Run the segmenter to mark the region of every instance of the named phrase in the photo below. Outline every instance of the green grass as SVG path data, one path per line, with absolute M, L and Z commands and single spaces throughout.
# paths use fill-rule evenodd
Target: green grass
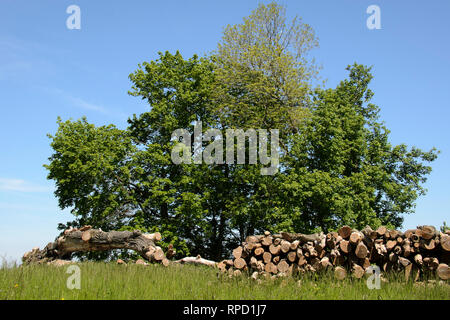
M 243 276 L 231 279 L 225 276 L 218 276 L 217 270 L 196 266 L 171 266 L 167 268 L 157 265 L 146 266 L 134 265 L 117 265 L 113 263 L 80 263 L 81 272 L 81 289 L 68 290 L 66 283 L 70 274 L 66 273 L 68 266 L 59 267 L 40 265 L 22 267 L 5 265 L 0 268 L 0 299 L 113 299 L 304 299 L 450 299 L 450 284 L 430 284 L 419 286 L 393 278 L 386 283 L 382 281 L 380 290 L 367 288 L 365 279 L 347 279 L 343 281 L 336 280 L 329 274 L 270 280 L 265 280 L 260 283 Z

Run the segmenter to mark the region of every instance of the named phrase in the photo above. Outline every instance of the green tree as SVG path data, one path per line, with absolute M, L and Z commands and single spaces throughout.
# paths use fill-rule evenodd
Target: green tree
M 317 74 L 317 68 L 312 59 L 308 59 L 308 52 L 319 45 L 311 27 L 303 23 L 297 16 L 288 22 L 286 16 L 285 8 L 275 3 L 262 4 L 239 24 L 226 26 L 223 37 L 212 57 L 215 67 L 214 71 L 215 79 L 212 99 L 219 129 L 278 129 L 280 133 L 280 141 L 284 152 L 288 151 L 285 142 L 287 137 L 295 132 L 300 124 L 306 117 L 309 111 L 311 82 Z M 230 218 L 230 227 L 240 241 L 244 240 L 246 236 L 268 230 L 273 230 L 272 225 L 265 223 L 270 217 L 279 221 L 279 226 L 284 226 L 289 219 L 278 208 L 283 206 L 279 199 L 273 197 L 279 176 L 261 176 L 261 165 L 235 164 L 226 166 L 224 174 L 231 183 L 228 187 L 228 194 L 233 196 L 227 202 L 227 214 Z M 248 154 L 249 143 L 246 148 Z
M 309 232 L 319 229 L 326 231 L 333 230 L 344 224 L 359 228 L 369 225 L 376 227 L 382 224 L 392 227 L 400 227 L 403 221 L 402 214 L 413 212 L 414 203 L 418 196 L 424 194 L 425 190 L 421 185 L 431 171 L 431 167 L 424 164 L 437 158 L 437 153 L 435 149 L 426 152 L 414 147 L 409 149 L 404 144 L 393 146 L 388 141 L 389 130 L 379 121 L 379 108 L 370 102 L 373 93 L 368 87 L 371 79 L 370 68 L 355 64 L 348 67 L 350 79 L 342 81 L 335 89 L 316 89 L 310 117 L 300 129 L 298 134 L 292 135 L 291 140 L 292 149 L 284 159 L 285 173 L 279 186 L 281 194 L 289 204 L 284 209 L 293 212 L 299 212 L 292 224 L 295 230 Z
M 194 135 L 193 124 L 202 120 L 203 132 L 215 126 L 215 118 L 210 100 L 210 96 L 214 89 L 212 85 L 214 81 L 213 66 L 209 59 L 200 59 L 196 56 L 186 61 L 178 52 L 174 56 L 166 51 L 158 60 L 143 64 L 137 71 L 129 76 L 134 85 L 131 94 L 147 100 L 151 110 L 129 120 L 130 125 L 129 129 L 139 147 L 141 160 L 138 181 L 151 179 L 151 183 L 142 186 L 148 200 L 145 204 L 148 212 L 142 219 L 143 223 L 160 225 L 162 234 L 169 238 L 179 238 L 185 241 L 190 251 L 209 257 L 218 258 L 224 255 L 223 248 L 229 231 L 224 211 L 228 180 L 223 177 L 223 168 L 213 167 L 203 164 L 187 164 L 179 165 L 172 163 L 171 154 L 174 144 L 171 140 L 172 131 L 182 128 L 190 131 L 190 136 Z M 166 229 L 172 229 L 168 235 Z
M 286 21 L 286 15 L 285 8 L 275 3 L 271 3 L 267 5 L 261 4 L 241 24 L 229 25 L 225 28 L 223 36 L 214 55 L 216 80 L 215 105 L 224 126 L 243 128 L 276 128 L 282 130 L 282 135 L 287 134 L 298 125 L 307 110 L 311 81 L 317 74 L 318 69 L 313 60 L 308 58 L 308 52 L 319 45 L 313 29 L 296 16 L 290 23 Z
M 56 189 L 55 194 L 62 209 L 71 208 L 71 213 L 77 218 L 74 222 L 61 226 L 61 228 L 91 224 L 103 229 L 119 228 L 123 225 L 134 205 L 134 198 L 130 193 L 128 186 L 123 182 L 129 180 L 128 165 L 131 155 L 135 152 L 135 148 L 127 131 L 121 130 L 112 125 L 99 127 L 89 124 L 85 118 L 74 122 L 69 120 L 64 122 L 58 117 L 59 128 L 54 136 L 48 135 L 52 139 L 51 146 L 54 152 L 49 159 L 51 163 L 43 166 L 49 171 L 48 178 L 56 181 Z
M 61 209 L 70 208 L 76 219 L 60 227 L 90 225 L 104 229 L 139 229 L 146 232 L 160 231 L 163 236 L 163 247 L 172 242 L 179 255 L 197 254 L 217 260 L 228 255 L 231 249 L 249 235 L 260 233 L 265 230 L 306 232 L 333 230 L 344 224 L 356 227 L 386 225 L 400 228 L 403 214 L 412 212 L 416 198 L 425 192 L 422 186 L 431 170 L 426 164 L 437 157 L 435 149 L 426 152 L 403 145 L 392 146 L 388 139 L 389 131 L 379 120 L 379 108 L 369 102 L 374 94 L 368 87 L 371 79 L 370 69 L 357 64 L 347 67 L 351 75 L 334 89 L 312 88 L 311 82 L 317 71 L 313 61 L 307 59 L 308 52 L 318 44 L 311 28 L 296 18 L 288 25 L 283 7 L 272 3 L 260 6 L 241 24 L 227 27 L 216 52 L 202 59 L 195 55 L 187 60 L 179 53 L 160 53 L 157 60 L 142 63 L 130 76 L 132 87 L 130 94 L 148 101 L 149 111 L 130 117 L 128 129 L 120 130 L 112 125 L 97 127 L 82 119 L 78 121 L 58 121 L 59 127 L 51 142 L 54 151 L 47 166 L 48 178 L 56 181 L 56 193 Z M 186 129 L 191 137 L 190 150 L 194 151 L 194 124 L 201 121 L 203 134 L 209 129 L 280 129 L 281 159 L 276 175 L 261 175 L 261 164 L 194 164 L 175 164 L 170 156 L 177 142 L 172 140 L 172 133 L 178 129 Z M 248 142 L 245 146 L 248 155 Z

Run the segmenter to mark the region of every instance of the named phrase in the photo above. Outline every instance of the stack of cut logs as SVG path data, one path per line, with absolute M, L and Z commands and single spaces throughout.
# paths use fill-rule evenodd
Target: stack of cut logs
M 305 235 L 283 232 L 279 234 L 271 234 L 266 231 L 264 235 L 248 236 L 242 245 L 233 250 L 233 259 L 221 261 L 218 265 L 219 269 L 232 275 L 238 275 L 245 271 L 252 272 L 252 278 L 258 278 L 259 275 L 282 276 L 299 273 L 333 270 L 335 275 L 338 279 L 345 279 L 350 272 L 355 278 L 362 278 L 366 272 L 374 269 L 373 265 L 377 265 L 382 272 L 403 272 L 407 279 L 412 278 L 417 281 L 422 274 L 436 274 L 442 279 L 447 281 L 450 277 L 450 232 L 443 233 L 438 231 L 433 226 L 420 226 L 415 229 L 402 232 L 395 230 L 388 230 L 384 225 L 373 231 L 369 226 L 360 231 L 344 226 L 335 232 Z
M 24 255 L 22 259 L 24 264 L 35 263 L 49 263 L 70 258 L 71 254 L 75 252 L 104 251 L 115 249 L 124 249 L 133 250 L 142 256 L 142 258 L 149 262 L 160 263 L 167 266 L 169 262 L 168 258 L 172 257 L 175 253 L 171 244 L 165 254 L 161 248 L 155 244 L 161 240 L 161 234 L 158 232 L 150 234 L 142 232 L 138 230 L 130 231 L 115 231 L 105 232 L 100 229 L 94 229 L 90 226 L 84 226 L 80 228 L 69 228 L 55 241 L 49 243 L 44 249 L 35 248 Z

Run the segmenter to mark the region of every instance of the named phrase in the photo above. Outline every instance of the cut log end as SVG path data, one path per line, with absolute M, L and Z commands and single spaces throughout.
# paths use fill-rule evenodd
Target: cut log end
M 346 278 L 347 274 L 346 270 L 342 267 L 338 266 L 336 267 L 335 268 L 335 272 L 334 270 L 335 277 L 339 280 L 344 280 Z

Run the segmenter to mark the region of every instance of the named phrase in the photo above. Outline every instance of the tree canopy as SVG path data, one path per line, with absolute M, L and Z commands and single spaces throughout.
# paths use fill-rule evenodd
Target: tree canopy
M 405 214 L 413 212 L 415 200 L 426 192 L 422 186 L 432 168 L 426 164 L 437 158 L 437 151 L 433 149 L 427 152 L 404 145 L 390 145 L 388 130 L 379 118 L 379 108 L 370 102 L 373 94 L 369 87 L 372 76 L 368 67 L 356 64 L 346 67 L 350 75 L 335 88 L 313 88 L 311 82 L 318 69 L 307 53 L 318 45 L 313 29 L 296 18 L 287 24 L 284 7 L 272 3 L 260 6 L 240 24 L 227 27 L 216 51 L 202 58 L 196 56 L 186 59 L 179 53 L 159 53 L 158 59 L 140 64 L 129 77 L 132 83 L 130 94 L 149 102 L 149 111 L 128 118 L 129 127 L 122 130 L 113 125 L 97 127 L 84 119 L 76 121 L 58 119 L 59 128 L 55 135 L 50 135 L 53 152 L 47 165 L 48 178 L 56 181 L 56 193 L 61 209 L 70 208 L 76 220 L 60 225 L 60 229 L 88 224 L 106 231 L 114 229 L 125 230 L 160 231 L 165 245 L 173 243 L 179 255 L 197 254 L 214 259 L 225 257 L 233 247 L 247 236 L 268 230 L 274 232 L 286 231 L 305 232 L 334 230 L 343 224 L 358 228 L 366 225 L 400 227 Z M 275 175 L 261 175 L 263 164 L 239 163 L 173 163 L 171 153 L 178 144 L 171 134 L 182 127 L 191 137 L 195 136 L 195 126 L 201 122 L 202 134 L 211 129 L 222 131 L 228 129 L 277 129 L 280 133 L 280 160 Z M 204 150 L 215 136 L 201 141 L 200 149 Z M 243 145 L 249 155 L 250 140 Z M 195 150 L 195 138 L 187 149 Z M 224 152 L 234 146 L 223 144 Z

